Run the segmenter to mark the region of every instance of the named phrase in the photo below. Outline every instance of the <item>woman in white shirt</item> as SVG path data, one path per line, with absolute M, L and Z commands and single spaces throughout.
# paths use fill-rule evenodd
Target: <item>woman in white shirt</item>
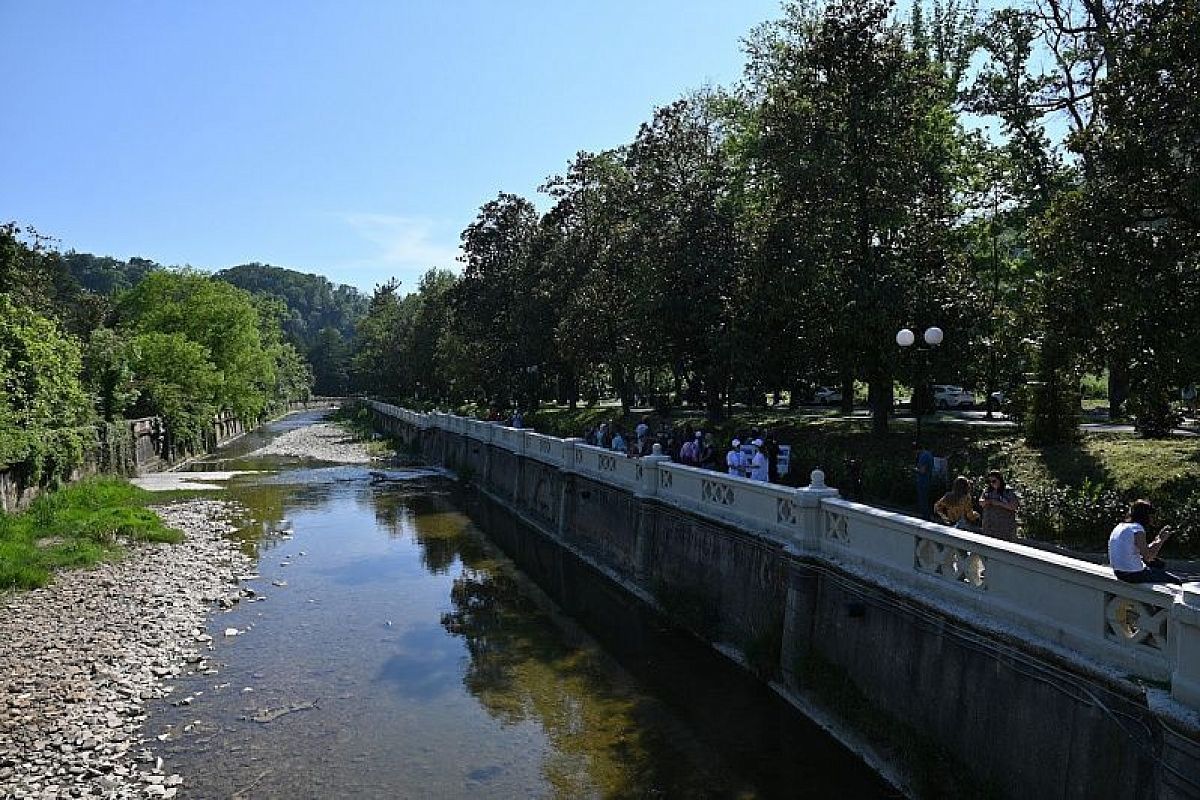
M 769 481 L 769 460 L 767 456 L 763 451 L 763 447 L 764 441 L 760 438 L 755 438 L 752 443 L 755 449 L 755 453 L 751 460 L 749 478 L 753 480 L 761 481 L 765 482 Z
M 745 465 L 740 440 L 736 438 L 732 440 L 730 449 L 726 456 L 727 469 L 728 474 L 740 477 L 745 477 Z
M 1132 583 L 1167 583 L 1182 584 L 1182 579 L 1166 570 L 1164 564 L 1158 557 L 1158 553 L 1171 535 L 1170 528 L 1164 527 L 1152 542 L 1147 543 L 1146 527 L 1151 523 L 1154 509 L 1149 501 L 1137 500 L 1131 506 L 1126 522 L 1118 524 L 1109 535 L 1109 555 L 1110 565 L 1118 579 Z

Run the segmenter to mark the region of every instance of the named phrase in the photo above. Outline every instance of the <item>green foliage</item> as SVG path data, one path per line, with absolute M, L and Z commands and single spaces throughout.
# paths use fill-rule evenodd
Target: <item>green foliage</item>
M 76 341 L 63 333 L 54 322 L 26 307 L 17 305 L 7 295 L 0 295 L 0 425 L 13 425 L 29 428 L 52 426 L 67 427 L 80 425 L 89 418 L 89 403 L 79 379 L 82 368 L 80 349 Z
M 144 414 L 161 416 L 175 446 L 192 447 L 200 444 L 203 436 L 217 410 L 221 375 L 211 361 L 208 349 L 181 333 L 155 333 L 140 334 L 134 340 L 137 356 L 135 368 L 141 393 L 138 409 Z
M 74 280 L 84 289 L 99 295 L 113 296 L 130 289 L 141 281 L 149 272 L 163 268 L 150 260 L 136 257 L 123 261 L 110 257 L 105 257 L 71 251 L 61 256 L 64 266 Z
M 83 381 L 94 398 L 97 410 L 104 420 L 109 421 L 122 417 L 127 409 L 138 399 L 138 390 L 135 382 L 134 365 L 138 358 L 138 354 L 132 342 L 124 339 L 114 330 L 101 327 L 92 331 L 83 352 Z
M 85 443 L 94 440 L 94 431 L 84 425 L 90 418 L 90 404 L 80 381 L 81 357 L 78 343 L 71 337 L 63 334 L 56 324 L 27 307 L 17 305 L 6 295 L 0 294 L 0 467 L 15 467 L 23 480 L 35 483 L 44 479 L 62 479 L 83 462 Z
M 178 335 L 203 348 L 217 380 L 210 393 L 201 398 L 218 408 L 228 409 L 244 420 L 254 420 L 261 416 L 272 403 L 276 381 L 275 364 L 263 341 L 259 312 L 251 295 L 231 285 L 198 273 L 157 271 L 150 274 L 132 290 L 121 297 L 117 308 L 124 323 L 138 334 Z
M 346 285 L 334 285 L 326 277 L 268 265 L 253 263 L 233 267 L 216 273 L 216 278 L 258 296 L 275 298 L 283 302 L 282 331 L 287 340 L 302 352 L 309 352 L 318 341 L 325 329 L 333 329 L 345 339 L 353 338 L 356 321 L 365 314 L 369 301 L 356 288 Z
M 26 589 L 45 585 L 54 570 L 85 566 L 119 555 L 122 541 L 179 542 L 183 538 L 179 532 L 166 528 L 158 517 L 144 506 L 154 498 L 150 493 L 135 488 L 124 481 L 109 478 L 87 480 L 37 498 L 25 513 L 14 515 L 0 515 L 0 589 L 17 588 Z

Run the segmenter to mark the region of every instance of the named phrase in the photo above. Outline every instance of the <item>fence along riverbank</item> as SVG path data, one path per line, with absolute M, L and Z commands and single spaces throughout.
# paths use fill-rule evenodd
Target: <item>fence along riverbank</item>
M 576 441 L 439 413 L 421 414 L 371 401 L 378 424 L 417 446 L 428 459 L 470 472 L 480 488 L 544 532 L 592 559 L 618 581 L 671 611 L 672 596 L 705 607 L 700 620 L 676 607 L 675 619 L 744 661 L 774 659 L 765 672 L 789 691 L 809 693 L 814 660 L 838 670 L 876 709 L 920 730 L 1010 795 L 1025 791 L 1073 796 L 1195 797 L 1200 776 L 1200 586 L 1179 591 L 1120 583 L 1105 567 L 843 501 L 815 472 L 813 484 L 797 491 L 696 469 L 653 457 L 631 459 Z

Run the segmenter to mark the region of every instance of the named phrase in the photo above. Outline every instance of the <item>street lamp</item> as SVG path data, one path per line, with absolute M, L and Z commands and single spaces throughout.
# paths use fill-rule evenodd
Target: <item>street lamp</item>
M 926 391 L 926 359 L 922 356 L 917 362 L 917 368 L 914 382 L 913 395 L 910 402 L 917 424 L 917 440 L 921 441 L 922 415 L 923 408 L 918 402 L 918 394 Z M 917 346 L 915 350 L 931 351 L 943 342 L 944 336 L 942 329 L 936 326 L 931 326 L 925 330 L 923 336 L 924 346 Z M 911 348 L 916 344 L 916 335 L 910 328 L 903 328 L 895 334 L 896 343 L 904 350 Z
M 923 337 L 926 344 L 930 347 L 936 347 L 942 343 L 944 336 L 943 330 L 936 326 L 933 326 L 925 330 Z M 899 346 L 906 349 L 915 343 L 915 334 L 911 329 L 903 328 L 896 335 L 896 341 Z

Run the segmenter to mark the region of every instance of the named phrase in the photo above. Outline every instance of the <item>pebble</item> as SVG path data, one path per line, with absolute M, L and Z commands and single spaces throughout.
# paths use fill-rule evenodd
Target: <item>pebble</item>
M 165 696 L 172 689 L 163 680 L 183 671 L 186 663 L 199 664 L 195 644 L 212 642 L 203 625 L 210 610 L 237 602 L 239 577 L 250 574 L 251 561 L 221 535 L 233 530 L 234 505 L 219 500 L 192 500 L 155 508 L 167 524 L 186 533 L 182 544 L 130 544 L 125 559 L 87 569 L 60 572 L 48 588 L 0 594 L 0 733 L 0 798 L 73 797 L 138 798 L 175 796 L 183 782 L 181 775 L 163 776 L 162 762 L 147 746 L 157 738 L 143 734 L 144 702 Z
M 250 454 L 250 458 L 268 455 L 281 455 L 341 463 L 368 463 L 373 460 L 363 443 L 356 440 L 354 436 L 333 423 L 319 423 L 290 431 L 277 438 L 265 447 Z M 285 530 L 281 533 L 290 534 L 292 530 Z

